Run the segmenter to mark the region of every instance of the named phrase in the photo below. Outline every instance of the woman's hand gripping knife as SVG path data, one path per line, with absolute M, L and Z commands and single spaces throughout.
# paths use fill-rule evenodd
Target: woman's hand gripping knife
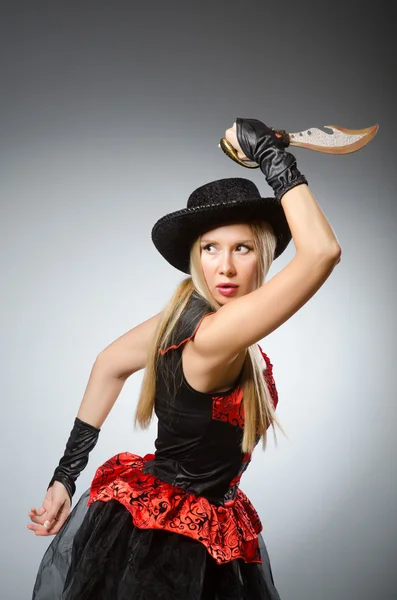
M 43 536 L 56 534 L 62 526 L 70 512 L 71 502 L 76 489 L 75 481 L 87 464 L 90 451 L 94 448 L 97 442 L 100 430 L 76 417 L 74 425 L 69 437 L 64 453 L 57 467 L 49 484 L 42 506 L 38 509 L 33 508 L 28 514 L 35 525 L 26 526 L 37 535 Z
M 295 187 L 304 184 L 309 185 L 306 177 L 298 171 L 296 157 L 285 150 L 285 146 L 275 133 L 261 121 L 254 119 L 237 118 L 232 128 L 228 129 L 225 135 L 237 150 L 239 158 L 243 160 L 250 160 L 256 162 L 265 176 L 267 182 L 273 189 L 276 198 L 280 203 L 283 196 Z M 336 261 L 336 265 L 341 261 L 340 254 Z M 329 238 L 335 238 L 329 229 Z M 294 234 L 294 241 L 297 246 L 298 239 Z M 337 241 L 333 239 L 330 244 Z
M 249 119 L 237 118 L 236 122 L 233 126 L 231 134 L 236 138 L 232 141 L 234 146 L 237 140 L 241 153 L 238 149 L 238 156 L 243 160 L 249 159 L 257 163 L 265 176 L 267 183 L 271 186 L 274 191 L 276 199 L 280 202 L 282 197 L 286 192 L 300 184 L 308 184 L 305 176 L 301 174 L 297 167 L 296 159 L 292 154 L 286 151 L 283 143 L 270 128 L 260 121 L 255 119 Z

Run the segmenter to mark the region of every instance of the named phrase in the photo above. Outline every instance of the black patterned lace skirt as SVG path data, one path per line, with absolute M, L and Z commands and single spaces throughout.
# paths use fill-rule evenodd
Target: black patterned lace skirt
M 106 502 L 96 501 L 88 507 L 89 489 L 80 499 L 46 551 L 39 567 L 33 593 L 32 600 L 281 600 L 274 584 L 269 557 L 261 533 L 259 538 L 262 563 L 247 563 L 241 558 L 223 564 L 217 564 L 202 543 L 177 533 L 156 529 L 141 529 L 135 526 L 130 513 L 116 499 Z

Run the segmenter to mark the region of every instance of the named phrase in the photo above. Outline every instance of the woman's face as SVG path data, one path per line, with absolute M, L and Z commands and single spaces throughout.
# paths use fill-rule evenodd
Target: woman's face
M 246 224 L 234 224 L 219 227 L 209 231 L 202 235 L 200 240 L 202 269 L 208 286 L 215 299 L 222 305 L 246 294 L 256 289 L 258 260 L 254 246 L 252 232 L 250 226 Z

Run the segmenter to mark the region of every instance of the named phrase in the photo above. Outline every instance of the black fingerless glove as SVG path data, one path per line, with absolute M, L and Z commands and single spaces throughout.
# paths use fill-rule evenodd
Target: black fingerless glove
M 90 452 L 95 446 L 97 442 L 100 430 L 92 425 L 88 424 L 76 417 L 75 422 L 66 446 L 64 454 L 59 463 L 49 484 L 47 490 L 56 481 L 61 482 L 68 491 L 71 501 L 76 489 L 75 481 L 88 462 L 88 456 Z
M 272 130 L 260 121 L 255 119 L 236 118 L 236 131 L 237 139 L 244 154 L 251 160 L 257 163 L 265 176 L 266 180 L 274 191 L 276 199 L 280 201 L 283 195 L 292 188 L 303 183 L 308 183 L 304 175 L 298 170 L 295 157 L 290 153 L 286 151 L 283 143 L 275 134 Z

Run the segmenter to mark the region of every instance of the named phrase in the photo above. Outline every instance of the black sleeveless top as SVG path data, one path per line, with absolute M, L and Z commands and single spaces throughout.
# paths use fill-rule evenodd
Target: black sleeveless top
M 207 393 L 198 392 L 189 385 L 183 374 L 181 357 L 184 344 L 193 338 L 203 318 L 214 311 L 202 297 L 194 293 L 188 303 L 174 331 L 172 342 L 169 347 L 160 351 L 159 363 L 156 382 L 157 388 L 155 403 L 155 412 L 158 418 L 158 434 L 155 443 L 156 451 L 153 460 L 147 462 L 143 470 L 169 483 L 196 495 L 205 497 L 213 504 L 223 506 L 236 496 L 241 476 L 251 460 L 251 453 L 244 454 L 241 449 L 244 425 L 243 393 L 237 381 L 233 388 L 225 392 Z M 267 380 L 275 407 L 278 399 L 271 371 L 272 366 L 266 355 L 261 353 L 267 364 Z M 175 385 L 171 385 L 165 380 L 164 373 L 165 360 L 175 376 Z M 257 435 L 256 444 L 260 440 Z
M 258 538 L 262 525 L 258 514 L 249 499 L 239 487 L 240 478 L 251 460 L 251 453 L 242 453 L 241 446 L 244 428 L 243 393 L 237 381 L 233 388 L 225 392 L 211 394 L 198 392 L 191 388 L 184 378 L 181 366 L 182 349 L 185 342 L 193 338 L 202 319 L 213 310 L 204 299 L 195 294 L 190 300 L 176 328 L 169 347 L 161 351 L 156 381 L 155 411 L 158 418 L 158 434 L 155 442 L 156 452 L 142 456 L 128 452 L 118 453 L 98 468 L 91 485 L 89 503 L 117 500 L 131 513 L 135 525 L 141 529 L 159 529 L 187 536 L 203 544 L 219 565 L 240 558 L 249 563 L 262 563 L 262 558 Z M 262 352 L 265 377 L 275 408 L 279 399 L 272 374 L 272 365 L 266 354 Z M 169 385 L 164 375 L 166 360 L 175 377 L 175 385 Z

